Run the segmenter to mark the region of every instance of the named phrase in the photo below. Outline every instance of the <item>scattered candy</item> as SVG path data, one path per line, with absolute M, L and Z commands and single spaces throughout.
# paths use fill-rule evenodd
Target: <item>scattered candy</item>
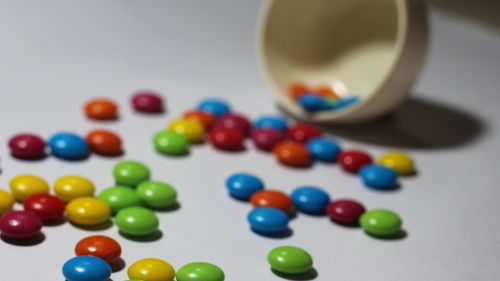
M 128 207 L 120 210 L 116 216 L 115 221 L 119 228 L 120 232 L 127 235 L 136 236 L 143 236 L 150 235 L 158 231 L 159 220 L 158 219 L 154 212 L 142 207 Z
M 244 136 L 248 135 L 249 132 L 252 125 L 251 124 L 248 118 L 240 114 L 233 113 L 229 113 L 220 117 L 217 121 L 215 125 L 216 128 L 231 129 L 237 130 L 241 132 Z
M 14 239 L 24 239 L 33 237 L 39 234 L 42 227 L 42 220 L 34 212 L 25 210 L 23 211 L 11 211 L 4 214 L 0 217 L 0 231 L 3 236 Z
M 150 171 L 148 167 L 143 164 L 139 162 L 133 161 L 122 161 L 115 165 L 113 171 L 113 175 L 117 184 L 118 185 L 133 186 L 133 187 L 144 181 L 148 180 L 150 176 Z
M 33 159 L 38 159 L 42 158 L 46 155 L 45 151 L 46 145 L 45 141 L 40 137 L 36 135 L 32 134 L 25 133 L 16 135 L 10 139 L 8 144 L 11 152 L 11 155 L 17 158 L 30 160 Z
M 157 93 L 150 91 L 143 91 L 135 93 L 132 97 L 131 102 L 133 107 L 136 111 L 144 113 L 160 113 L 164 111 L 163 102 L 163 98 Z
M 337 161 L 344 170 L 352 173 L 356 173 L 364 166 L 372 163 L 372 159 L 371 156 L 364 152 L 359 150 L 344 150 L 337 156 Z
M 331 202 L 327 205 L 326 210 L 327 213 L 330 218 L 337 223 L 349 225 L 352 224 L 357 224 L 361 215 L 365 212 L 364 206 L 360 203 L 356 201 L 348 199 L 340 199 Z
M 78 256 L 93 256 L 105 260 L 108 264 L 112 264 L 120 259 L 121 251 L 121 247 L 117 241 L 107 236 L 99 235 L 95 235 L 93 236 L 89 236 L 79 241 L 75 247 L 75 254 Z
M 112 120 L 117 118 L 117 110 L 118 106 L 112 100 L 106 99 L 95 99 L 90 101 L 85 105 L 84 110 L 88 118 L 98 120 Z
M 285 231 L 288 229 L 288 225 L 289 219 L 287 214 L 280 210 L 275 208 L 267 207 L 257 207 L 250 211 L 247 216 L 247 220 L 253 230 L 259 233 L 268 234 L 280 233 Z
M 291 197 L 294 204 L 297 209 L 305 213 L 318 214 L 325 212 L 325 208 L 329 202 L 330 198 L 328 194 L 323 190 L 319 188 L 311 186 L 305 186 L 296 189 L 292 192 Z
M 95 187 L 93 183 L 88 179 L 81 176 L 77 176 L 72 175 L 68 176 L 64 176 L 60 178 L 55 182 L 54 186 L 54 190 L 57 196 L 63 201 L 68 202 L 73 199 L 80 197 L 92 197 L 95 191 Z
M 225 277 L 224 273 L 221 268 L 213 264 L 204 262 L 196 262 L 190 263 L 185 265 L 178 269 L 176 276 L 176 281 L 224 281 Z
M 65 209 L 65 203 L 59 198 L 55 196 L 45 193 L 41 193 L 39 194 L 35 194 L 30 196 L 24 200 L 23 205 L 25 210 L 34 212 L 44 221 L 55 221 L 63 218 L 64 213 Z
M 189 150 L 189 142 L 188 138 L 181 134 L 170 131 L 164 130 L 157 133 L 153 136 L 153 144 L 156 150 L 162 154 L 175 156 L 188 154 Z
M 254 123 L 254 129 L 265 129 L 263 128 L 279 130 L 280 131 L 285 132 L 288 128 L 287 122 L 285 118 L 279 116 L 275 116 L 268 115 L 258 118 Z
M 398 174 L 393 170 L 384 166 L 378 165 L 366 165 L 358 172 L 363 181 L 365 185 L 377 189 L 391 189 L 395 187 L 397 183 Z
M 23 174 L 15 177 L 10 181 L 10 187 L 12 194 L 16 200 L 22 202 L 28 197 L 35 194 L 44 193 L 49 193 L 49 186 L 47 182 L 43 179 L 39 177 L 34 175 Z
M 135 279 L 143 281 L 173 281 L 175 275 L 175 271 L 173 267 L 167 262 L 159 259 L 151 258 L 148 258 L 137 261 L 130 266 L 127 273 L 130 279 Z
M 269 151 L 273 150 L 274 146 L 285 140 L 285 135 L 280 131 L 275 129 L 267 128 L 262 129 L 256 129 L 251 132 L 251 137 L 256 147 L 262 150 Z
M 214 124 L 215 124 L 216 120 L 215 116 L 210 113 L 204 111 L 198 110 L 193 110 L 185 113 L 183 116 L 186 119 L 194 119 L 202 123 L 206 130 L 210 129 Z
M 4 190 L 0 190 L 0 216 L 7 212 L 11 211 L 13 206 L 15 202 L 15 199 L 13 195 L 9 192 Z
M 211 99 L 206 99 L 200 102 L 197 107 L 199 110 L 207 112 L 213 115 L 217 118 L 229 113 L 231 110 L 229 104 L 222 100 L 213 98 L 209 98 Z
M 293 204 L 292 199 L 285 193 L 278 190 L 262 190 L 257 192 L 256 192 L 251 196 L 250 200 L 251 204 L 255 207 L 270 207 L 279 209 L 288 214 L 292 210 Z
M 272 269 L 278 272 L 286 274 L 300 274 L 305 273 L 312 269 L 313 262 L 312 258 L 308 252 L 300 248 L 291 246 L 282 246 L 273 249 L 269 253 L 267 258 L 270 265 Z
M 82 159 L 88 156 L 89 152 L 89 145 L 85 139 L 75 134 L 71 133 L 62 132 L 54 135 L 50 138 L 48 143 L 50 147 L 52 154 L 57 157 L 68 160 L 77 160 Z
M 121 209 L 133 206 L 138 206 L 142 204 L 141 200 L 134 190 L 130 187 L 118 186 L 114 186 L 105 189 L 101 191 L 98 197 L 100 199 L 109 205 L 113 214 L 118 213 Z
M 205 131 L 203 124 L 196 120 L 191 118 L 187 119 L 185 118 L 183 119 L 178 119 L 171 122 L 168 126 L 168 130 L 172 131 L 185 136 L 192 143 L 198 143 L 203 142 Z
M 323 134 L 321 130 L 315 126 L 312 125 L 307 123 L 297 123 L 290 127 L 287 132 L 287 135 L 291 140 L 302 143 L 305 143 L 311 139 L 321 136 Z
M 87 134 L 86 139 L 92 151 L 97 154 L 108 156 L 116 156 L 122 154 L 122 142 L 120 137 L 115 133 L 108 130 L 93 130 Z
M 229 192 L 230 196 L 237 199 L 242 200 L 248 201 L 252 195 L 256 192 L 264 189 L 264 185 L 263 181 L 256 176 L 251 174 L 243 173 L 236 173 L 229 177 L 226 181 L 226 186 Z
M 107 221 L 110 217 L 111 209 L 105 202 L 100 199 L 91 197 L 79 197 L 70 201 L 66 207 L 66 213 L 69 220 L 74 223 L 79 225 L 86 226 L 98 225 L 103 223 Z
M 307 148 L 303 144 L 296 142 L 285 141 L 278 144 L 273 148 L 273 153 L 276 157 L 280 163 L 290 166 L 299 167 L 305 167 L 311 165 L 311 155 Z
M 401 226 L 402 222 L 400 217 L 395 213 L 389 210 L 383 209 L 375 209 L 366 212 L 361 216 L 359 222 L 363 229 L 369 234 L 376 236 L 387 236 L 397 234 L 401 230 Z
M 334 141 L 330 139 L 323 137 L 314 138 L 309 140 L 306 144 L 307 148 L 311 154 L 316 160 L 324 162 L 336 162 L 337 157 L 341 150 L 340 146 Z
M 97 257 L 91 256 L 78 256 L 69 260 L 63 265 L 62 272 L 66 280 L 67 281 L 108 281 L 111 274 L 111 269 L 109 265 L 103 260 Z
M 165 208 L 171 206 L 176 202 L 177 194 L 176 190 L 169 184 L 163 182 L 155 181 L 145 181 L 138 185 L 136 189 L 136 193 L 139 198 L 143 201 L 146 206 L 153 208 Z
M 394 170 L 400 175 L 410 175 L 415 173 L 414 160 L 407 154 L 402 152 L 398 152 L 394 151 L 395 152 L 389 152 L 384 154 L 378 159 L 377 163 L 383 166 L 385 166 Z
M 245 137 L 239 130 L 231 129 L 217 128 L 213 128 L 209 133 L 209 139 L 212 145 L 216 148 L 223 150 L 232 151 L 236 151 L 244 149 L 244 143 Z

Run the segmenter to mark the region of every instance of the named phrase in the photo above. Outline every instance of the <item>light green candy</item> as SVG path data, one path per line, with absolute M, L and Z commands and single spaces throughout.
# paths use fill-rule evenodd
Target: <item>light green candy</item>
M 119 186 L 114 186 L 105 189 L 99 193 L 98 198 L 102 200 L 109 205 L 113 213 L 115 214 L 122 209 L 128 207 L 141 205 L 141 201 L 139 197 L 135 191 L 129 187 Z
M 291 246 L 283 246 L 272 249 L 269 253 L 267 258 L 271 268 L 281 273 L 290 274 L 300 274 L 305 273 L 311 269 L 313 264 L 312 258 L 308 252 L 300 248 Z
M 159 222 L 158 218 L 155 213 L 146 208 L 140 207 L 130 207 L 122 209 L 118 212 L 115 218 L 116 223 L 122 233 L 129 235 L 136 236 L 144 236 L 148 235 L 153 234 L 158 230 Z
M 389 210 L 383 209 L 376 209 L 365 212 L 361 217 L 359 221 L 363 229 L 369 234 L 377 236 L 386 236 L 396 234 L 401 230 L 402 221 L 400 217 L 395 213 Z
M 224 281 L 225 277 L 224 272 L 216 265 L 204 262 L 196 262 L 190 263 L 185 265 L 178 269 L 176 276 L 176 281 Z
M 170 206 L 176 202 L 177 194 L 175 189 L 170 185 L 166 183 L 157 181 L 145 181 L 138 185 L 136 189 L 136 192 L 139 198 L 143 201 L 146 206 L 154 208 L 162 208 Z
M 171 131 L 164 130 L 155 134 L 152 141 L 154 146 L 157 151 L 163 154 L 176 156 L 181 155 L 187 154 L 189 150 L 189 139 L 185 136 L 175 132 Z
M 143 164 L 139 162 L 133 161 L 122 161 L 115 165 L 113 172 L 114 177 L 117 184 L 118 185 L 135 186 L 144 181 L 148 180 L 150 176 L 150 172 L 148 167 Z

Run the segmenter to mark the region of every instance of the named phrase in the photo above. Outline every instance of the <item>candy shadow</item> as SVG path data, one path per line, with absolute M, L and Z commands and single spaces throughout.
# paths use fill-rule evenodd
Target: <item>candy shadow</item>
M 163 237 L 163 233 L 159 230 L 155 231 L 157 232 L 148 235 L 142 236 L 137 236 L 131 235 L 124 233 L 121 231 L 119 231 L 119 234 L 126 239 L 138 242 L 153 242 L 158 240 L 162 238 Z
M 121 119 L 121 118 L 118 114 L 117 116 L 111 119 L 96 119 L 88 118 L 87 116 L 86 120 L 92 122 L 96 124 L 109 124 L 118 123 Z
M 109 218 L 107 221 L 102 223 L 98 225 L 83 225 L 72 222 L 70 222 L 71 224 L 77 228 L 84 230 L 91 231 L 101 231 L 106 230 L 112 227 L 113 225 L 112 221 Z
M 49 154 L 45 153 L 44 154 L 34 158 L 24 158 L 18 157 L 11 153 L 11 156 L 17 160 L 23 161 L 26 162 L 37 162 L 42 161 L 48 158 Z
M 235 154 L 242 153 L 248 150 L 247 146 L 242 146 L 241 148 L 235 149 L 229 149 L 231 150 L 225 149 L 221 149 L 216 147 L 212 145 L 212 146 L 215 150 L 224 154 Z
M 43 221 L 43 225 L 48 227 L 59 226 L 64 224 L 68 221 L 65 216 L 55 220 Z
M 368 233 L 365 231 L 366 234 L 371 237 L 378 240 L 384 240 L 388 241 L 395 240 L 401 240 L 405 239 L 408 235 L 408 233 L 404 230 L 403 229 L 394 234 L 385 236 L 375 235 Z
M 297 274 L 287 274 L 279 272 L 271 268 L 271 271 L 277 276 L 284 279 L 291 280 L 312 280 L 317 278 L 318 277 L 318 273 L 316 269 L 312 268 L 306 272 L 305 273 Z
M 290 237 L 293 235 L 293 230 L 289 228 L 288 228 L 284 231 L 277 233 L 265 233 L 258 231 L 253 228 L 251 228 L 252 231 L 260 236 L 266 237 L 267 238 L 278 239 L 282 239 Z
M 57 159 L 62 161 L 70 163 L 77 162 L 81 162 L 88 161 L 92 153 L 90 152 L 84 156 L 80 158 L 74 158 L 76 159 L 69 158 L 65 158 L 59 157 L 53 154 L 50 155 L 54 156 Z
M 330 221 L 336 225 L 347 228 L 359 228 L 361 227 L 358 221 L 350 223 L 343 223 L 335 221 L 334 220 L 330 218 Z
M 126 263 L 121 257 L 120 259 L 116 261 L 111 264 L 110 265 L 111 268 L 113 273 L 114 273 L 118 272 L 122 270 L 126 267 Z
M 94 152 L 93 153 L 100 157 L 105 158 L 113 158 L 123 156 L 125 154 L 125 150 L 121 149 L 120 151 L 113 153 L 105 154 Z
M 190 149 L 185 152 L 180 154 L 167 154 L 160 152 L 156 150 L 154 151 L 157 153 L 161 156 L 167 158 L 174 159 L 178 159 L 186 157 L 190 155 L 191 153 Z
M 165 213 L 169 212 L 173 212 L 179 210 L 181 208 L 181 204 L 177 202 L 174 203 L 166 207 L 157 208 L 149 207 L 152 211 L 159 212 L 165 212 Z
M 371 191 L 378 193 L 390 193 L 399 191 L 403 188 L 402 187 L 400 183 L 397 183 L 397 184 L 389 188 L 380 189 L 371 187 L 365 185 L 365 187 Z
M 25 239 L 16 239 L 4 236 L 4 234 L 0 235 L 0 239 L 9 244 L 17 246 L 34 246 L 39 244 L 43 242 L 46 238 L 44 234 L 40 232 L 40 233 L 36 235 L 33 237 Z

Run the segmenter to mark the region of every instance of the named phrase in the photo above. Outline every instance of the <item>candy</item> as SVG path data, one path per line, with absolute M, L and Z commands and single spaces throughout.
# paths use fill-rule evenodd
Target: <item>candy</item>
M 35 213 L 44 221 L 53 221 L 61 219 L 63 217 L 65 209 L 65 204 L 62 200 L 55 196 L 45 193 L 41 193 L 39 194 L 35 194 L 30 196 L 24 200 L 23 205 L 25 210 L 31 211 Z
M 336 110 L 345 108 L 354 105 L 360 101 L 360 98 L 356 96 L 352 96 L 350 97 L 346 97 L 341 99 L 334 105 L 333 109 Z
M 10 139 L 8 144 L 11 152 L 11 155 L 17 158 L 22 159 L 38 159 L 42 158 L 46 155 L 45 152 L 46 145 L 44 140 L 40 137 L 36 135 L 32 134 L 24 133 L 26 134 L 19 134 L 14 136 Z
M 110 207 L 106 203 L 100 199 L 91 197 L 80 197 L 70 201 L 66 207 L 66 213 L 69 220 L 74 223 L 79 225 L 88 226 L 97 225 L 101 224 L 105 222 L 109 219 L 111 211 Z
M 293 204 L 292 199 L 285 193 L 278 190 L 262 190 L 257 192 L 256 192 L 251 196 L 250 200 L 251 204 L 255 207 L 270 207 L 279 209 L 286 213 L 290 212 L 292 208 Z
M 95 153 L 102 155 L 110 156 L 114 156 L 122 154 L 122 142 L 119 136 L 113 132 L 106 130 L 94 130 L 87 133 L 86 139 L 89 145 L 91 150 Z
M 323 86 L 319 86 L 315 88 L 314 88 L 312 92 L 317 95 L 326 98 L 330 98 L 339 99 L 339 97 L 332 88 L 332 87 L 324 85 Z
M 229 192 L 230 196 L 237 199 L 242 200 L 248 201 L 252 195 L 256 192 L 264 189 L 264 184 L 262 180 L 256 176 L 251 174 L 243 173 L 237 173 L 230 176 L 226 181 L 226 186 Z
M 85 139 L 75 134 L 71 133 L 62 132 L 54 135 L 50 138 L 48 143 L 50 148 L 53 155 L 60 158 L 70 160 L 77 160 L 82 159 L 88 156 L 89 150 L 89 145 Z
M 289 219 L 287 214 L 280 210 L 275 208 L 267 207 L 259 207 L 250 211 L 247 216 L 247 220 L 254 231 L 265 234 L 281 233 L 288 229 L 288 225 Z
M 296 100 L 302 96 L 302 95 L 310 92 L 310 91 L 305 84 L 298 82 L 293 82 L 295 83 L 291 83 L 288 88 L 288 92 L 292 98 L 292 99 Z
M 54 190 L 57 196 L 61 199 L 66 202 L 79 197 L 93 196 L 95 191 L 95 187 L 93 183 L 88 179 L 81 176 L 77 176 L 71 175 L 69 176 L 64 176 L 60 178 L 55 182 L 54 186 Z
M 356 201 L 348 199 L 339 199 L 329 203 L 326 208 L 326 211 L 329 217 L 334 221 L 341 224 L 354 224 L 358 223 L 360 217 L 365 211 L 364 206 L 360 203 Z
M 337 161 L 344 170 L 352 173 L 356 173 L 364 166 L 372 163 L 372 159 L 371 156 L 364 152 L 359 150 L 344 150 L 337 156 Z
M 376 236 L 387 236 L 397 234 L 401 230 L 401 226 L 402 222 L 400 217 L 395 213 L 389 210 L 383 209 L 375 209 L 366 212 L 360 217 L 359 222 L 363 229 L 369 234 Z
M 105 189 L 101 191 L 98 197 L 107 204 L 108 204 L 111 209 L 112 213 L 115 214 L 122 209 L 128 207 L 141 205 L 141 200 L 134 190 L 130 187 L 118 186 L 114 186 Z
M 209 139 L 212 145 L 216 148 L 223 150 L 232 151 L 236 151 L 244 149 L 244 142 L 245 136 L 239 131 L 234 129 L 214 128 L 209 133 Z
M 319 188 L 311 186 L 303 186 L 305 187 L 300 187 L 294 190 L 291 195 L 292 200 L 296 208 L 300 211 L 307 213 L 317 214 L 325 211 L 325 206 L 329 203 L 330 199 L 329 195 L 323 190 Z
M 78 256 L 92 256 L 97 257 L 106 261 L 107 263 L 112 264 L 120 259 L 121 251 L 121 247 L 117 241 L 107 236 L 99 235 L 95 235 L 93 236 L 89 236 L 79 241 L 75 247 L 75 254 Z
M 257 119 L 254 123 L 254 129 L 261 129 L 265 128 L 278 130 L 283 132 L 287 130 L 288 127 L 286 119 L 282 117 L 278 116 L 266 115 L 267 116 L 262 116 Z
M 49 193 L 49 186 L 47 182 L 43 179 L 37 176 L 33 175 L 26 174 L 22 174 L 15 177 L 10 181 L 10 188 L 13 195 L 15 199 L 22 202 L 28 197 L 34 194 L 43 193 Z
M 204 262 L 196 262 L 190 263 L 185 265 L 178 269 L 176 276 L 176 281 L 224 281 L 225 277 L 224 273 L 221 268 L 213 264 Z
M 132 96 L 131 101 L 133 107 L 136 111 L 144 113 L 160 113 L 164 111 L 163 104 L 163 99 L 158 93 L 150 91 L 141 91 L 136 93 Z
M 273 153 L 278 160 L 280 162 L 285 165 L 297 167 L 305 167 L 311 165 L 311 155 L 307 148 L 301 143 L 285 141 L 278 144 L 273 148 Z
M 8 212 L 13 209 L 12 208 L 15 202 L 15 199 L 13 195 L 9 192 L 4 190 L 0 190 L 0 216 L 7 212 Z
M 62 272 L 66 280 L 67 281 L 108 281 L 111 274 L 111 269 L 109 265 L 103 260 L 97 257 L 91 256 L 78 256 L 69 260 L 63 265 Z
M 95 99 L 90 101 L 85 105 L 84 110 L 88 118 L 98 120 L 112 120 L 117 118 L 117 107 L 116 103 L 111 100 L 107 99 Z
M 148 167 L 143 164 L 139 162 L 133 161 L 122 161 L 115 165 L 113 171 L 113 175 L 117 184 L 120 185 L 135 186 L 144 181 L 148 180 L 150 176 L 150 172 Z
M 194 119 L 190 118 L 191 119 L 178 119 L 171 122 L 168 126 L 168 130 L 172 131 L 185 136 L 192 143 L 198 143 L 203 142 L 205 131 L 203 124 L 198 121 Z
M 256 129 L 252 131 L 251 136 L 252 139 L 256 147 L 262 150 L 271 151 L 274 147 L 277 144 L 281 142 L 285 139 L 285 135 L 280 131 L 275 129 L 269 129 L 263 128 L 265 129 Z
M 313 157 L 315 159 L 324 162 L 336 162 L 337 157 L 341 150 L 340 146 L 334 141 L 330 139 L 322 137 L 317 137 L 319 138 L 314 138 L 309 140 L 306 144 L 307 148 Z
M 365 185 L 377 189 L 391 189 L 395 187 L 397 183 L 398 174 L 393 170 L 384 166 L 376 165 L 366 165 L 358 172 L 363 181 Z
M 189 142 L 188 138 L 181 134 L 171 131 L 163 130 L 156 133 L 153 137 L 153 144 L 156 150 L 161 153 L 167 155 L 171 155 L 175 156 L 187 154 L 189 151 Z
M 314 94 L 303 94 L 297 101 L 300 106 L 306 111 L 311 113 L 330 110 L 333 108 L 332 104 L 322 97 Z
M 154 212 L 142 207 L 129 207 L 121 210 L 117 213 L 115 221 L 119 228 L 120 232 L 127 235 L 138 236 L 144 236 L 152 234 L 158 231 L 159 220 L 158 219 Z
M 146 206 L 154 208 L 164 208 L 170 206 L 176 202 L 177 194 L 175 189 L 169 184 L 163 182 L 155 181 L 145 181 L 138 185 L 136 189 L 136 193 Z
M 240 114 L 233 113 L 229 113 L 220 117 L 217 121 L 215 125 L 216 128 L 230 129 L 234 129 L 240 131 L 243 135 L 247 136 L 249 132 L 252 125 L 247 117 Z
M 291 140 L 302 143 L 306 143 L 309 140 L 318 137 L 322 135 L 322 131 L 318 128 L 317 127 L 307 123 L 297 123 L 290 127 L 287 132 L 287 135 Z
M 392 169 L 400 175 L 410 175 L 415 173 L 414 161 L 408 154 L 401 152 L 393 151 L 395 152 L 389 152 L 384 154 L 378 159 L 377 163 Z
M 300 274 L 305 273 L 312 269 L 313 262 L 312 258 L 308 252 L 300 248 L 291 246 L 283 246 L 272 249 L 269 253 L 267 259 L 272 269 L 278 272 L 286 274 Z
M 173 281 L 175 275 L 175 271 L 173 267 L 167 262 L 159 259 L 153 258 L 148 258 L 137 261 L 130 266 L 127 272 L 130 279 L 135 279 L 143 281 Z
M 211 98 L 210 99 L 206 99 L 201 101 L 198 105 L 197 108 L 202 111 L 208 112 L 216 117 L 220 117 L 223 115 L 228 114 L 231 110 L 230 105 L 224 101 L 219 99 Z
M 9 238 L 18 239 L 24 239 L 33 237 L 39 234 L 42 227 L 42 220 L 34 212 L 25 210 L 23 211 L 11 211 L 4 214 L 0 217 L 0 231 L 2 235 Z
M 202 123 L 206 130 L 210 129 L 214 124 L 215 124 L 216 120 L 215 116 L 207 112 L 199 110 L 193 110 L 186 112 L 183 116 L 184 118 L 189 119 L 194 119 Z

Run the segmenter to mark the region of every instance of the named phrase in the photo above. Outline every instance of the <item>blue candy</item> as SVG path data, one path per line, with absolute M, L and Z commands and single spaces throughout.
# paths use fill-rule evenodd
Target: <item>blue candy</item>
M 249 212 L 247 216 L 247 220 L 254 231 L 266 234 L 270 234 L 283 232 L 288 229 L 289 216 L 282 211 L 278 209 L 267 207 L 258 207 Z
M 99 258 L 92 256 L 79 256 L 71 259 L 66 262 L 63 266 L 62 271 L 64 276 L 67 281 L 108 281 L 111 274 L 111 269 L 107 262 Z
M 230 113 L 231 109 L 229 104 L 223 100 L 212 98 L 208 99 L 206 99 L 201 101 L 198 105 L 197 107 L 199 110 L 207 112 L 217 117 Z
M 333 109 L 337 110 L 340 109 L 351 106 L 360 101 L 360 98 L 357 96 L 352 96 L 344 98 L 343 98 L 338 101 L 338 102 L 334 104 Z
M 66 133 L 58 133 L 54 135 L 50 138 L 48 143 L 52 153 L 54 155 L 57 157 L 70 160 L 75 160 L 84 158 L 88 155 L 89 151 L 89 145 L 85 139 L 75 134 L 71 133 Z
M 358 172 L 363 181 L 365 185 L 377 189 L 391 189 L 396 187 L 398 175 L 397 172 L 387 167 L 379 165 L 366 165 Z
M 334 108 L 334 106 L 325 99 L 319 96 L 312 94 L 303 94 L 298 100 L 299 105 L 306 111 L 311 113 L 314 112 L 330 110 Z
M 253 125 L 255 129 L 266 128 L 275 129 L 281 131 L 286 131 L 288 127 L 287 122 L 283 117 L 277 116 L 272 116 L 266 115 L 268 116 L 262 116 L 257 119 L 254 123 Z
M 261 179 L 253 175 L 244 173 L 236 173 L 229 177 L 226 181 L 226 186 L 229 192 L 230 196 L 231 196 L 237 199 L 242 200 L 248 201 L 253 194 L 258 191 L 264 189 L 264 184 Z
M 341 149 L 337 142 L 327 138 L 322 137 L 318 137 L 310 140 L 307 142 L 306 146 L 309 151 L 314 158 L 320 161 L 327 162 L 335 162 L 338 154 L 340 153 Z
M 323 190 L 319 188 L 312 186 L 303 186 L 305 187 L 300 187 L 293 191 L 291 195 L 292 200 L 296 208 L 300 211 L 307 213 L 316 214 L 325 212 L 326 205 L 330 202 L 330 198 L 328 194 Z

